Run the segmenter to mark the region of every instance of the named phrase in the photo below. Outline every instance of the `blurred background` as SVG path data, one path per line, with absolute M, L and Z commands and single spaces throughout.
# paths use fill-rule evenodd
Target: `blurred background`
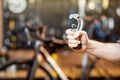
M 30 59 L 33 57 L 35 51 L 34 48 L 34 42 L 38 40 L 43 42 L 46 49 L 52 57 L 55 62 L 60 66 L 65 73 L 69 79 L 74 80 L 82 79 L 83 80 L 88 80 L 85 78 L 94 79 L 98 79 L 105 80 L 103 79 L 114 80 L 119 80 L 120 74 L 120 68 L 119 64 L 117 64 L 103 60 L 97 60 L 96 61 L 95 56 L 89 55 L 88 60 L 87 62 L 88 64 L 85 70 L 82 66 L 84 54 L 73 54 L 76 52 L 74 52 L 70 49 L 69 48 L 66 43 L 66 37 L 65 30 L 72 27 L 71 26 L 72 22 L 69 19 L 69 15 L 72 14 L 76 13 L 80 15 L 84 20 L 84 24 L 83 31 L 84 29 L 87 33 L 90 39 L 93 39 L 98 41 L 107 42 L 116 42 L 120 37 L 120 0 L 0 0 L 0 54 L 0 66 L 10 60 L 25 58 Z M 28 68 L 29 67 L 25 64 L 20 64 L 22 65 L 16 65 L 13 67 L 17 67 L 17 70 L 11 72 L 7 69 L 4 71 L 0 71 L 0 78 L 1 80 L 12 79 L 16 80 L 17 79 L 24 79 L 27 74 L 26 68 Z M 44 74 L 41 78 L 41 74 L 45 73 L 38 70 L 37 70 L 36 74 L 35 79 L 44 79 Z M 91 69 L 89 65 L 93 65 Z M 56 75 L 56 73 L 53 74 Z

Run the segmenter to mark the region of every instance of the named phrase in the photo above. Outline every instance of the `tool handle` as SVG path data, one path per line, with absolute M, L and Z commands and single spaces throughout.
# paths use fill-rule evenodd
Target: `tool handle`
M 82 17 L 81 18 L 79 14 L 71 14 L 69 17 L 69 19 L 72 19 L 77 20 L 77 24 L 73 23 L 72 24 L 72 31 L 75 31 L 73 32 L 77 31 L 81 31 L 83 27 L 83 23 L 84 21 Z M 78 49 L 82 48 L 82 44 L 81 43 L 77 45 L 79 46 L 72 48 L 74 49 Z

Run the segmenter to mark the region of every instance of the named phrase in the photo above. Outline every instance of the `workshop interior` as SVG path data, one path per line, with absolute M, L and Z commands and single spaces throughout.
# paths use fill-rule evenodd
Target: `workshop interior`
M 65 32 L 68 29 L 74 29 L 78 26 L 82 26 L 82 30 L 87 32 L 89 38 L 97 41 L 106 42 L 104 43 L 110 42 L 115 43 L 120 37 L 120 0 L 0 0 L 0 80 L 120 80 L 120 66 L 119 62 L 117 63 L 112 62 L 102 59 L 90 54 L 86 53 L 85 54 L 76 52 L 68 46 L 67 41 L 67 36 Z M 71 14 L 76 14 L 83 20 L 78 23 L 76 17 L 70 18 Z M 94 26 L 95 22 L 97 22 L 98 26 Z

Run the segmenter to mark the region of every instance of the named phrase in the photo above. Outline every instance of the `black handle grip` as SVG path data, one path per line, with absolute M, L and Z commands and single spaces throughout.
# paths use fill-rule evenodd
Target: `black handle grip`
M 82 44 L 78 44 L 78 46 L 73 48 L 73 49 L 77 49 L 75 50 L 80 49 L 82 48 Z

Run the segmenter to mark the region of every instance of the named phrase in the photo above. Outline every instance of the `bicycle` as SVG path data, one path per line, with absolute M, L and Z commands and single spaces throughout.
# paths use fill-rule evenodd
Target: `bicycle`
M 68 80 L 68 79 L 67 77 L 61 69 L 55 62 L 52 58 L 49 53 L 44 47 L 42 44 L 42 41 L 44 44 L 44 40 L 40 39 L 39 40 L 31 41 L 31 36 L 29 31 L 26 27 L 25 30 L 24 30 L 28 40 L 27 42 L 29 45 L 30 47 L 32 43 L 33 45 L 34 43 L 34 52 L 35 52 L 34 56 L 32 60 L 25 59 L 21 60 L 23 59 L 20 59 L 9 61 L 6 63 L 1 65 L 0 67 L 0 71 L 3 70 L 4 70 L 9 66 L 13 64 L 21 64 L 23 63 L 28 64 L 30 68 L 28 70 L 28 74 L 25 80 L 33 80 L 35 77 L 35 73 L 38 66 L 39 66 L 39 68 L 43 70 L 49 77 L 50 80 L 55 80 L 55 79 L 48 69 L 47 68 L 46 66 L 41 63 L 40 64 L 37 58 L 40 53 L 41 58 L 42 56 L 42 60 L 44 59 L 47 64 L 57 73 L 58 77 L 62 80 Z

